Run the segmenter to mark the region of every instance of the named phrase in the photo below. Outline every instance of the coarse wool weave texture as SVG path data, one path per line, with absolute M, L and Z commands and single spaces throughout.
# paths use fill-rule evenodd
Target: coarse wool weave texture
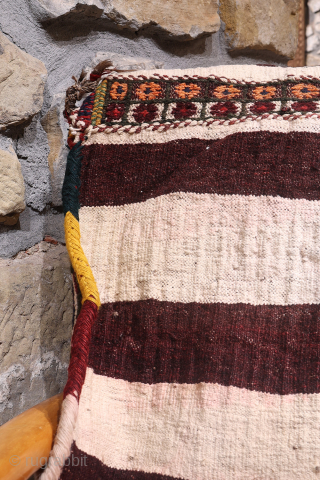
M 162 70 L 118 73 L 109 68 L 93 73 L 68 90 L 66 113 L 70 124 L 69 143 L 70 148 L 63 191 L 66 242 L 82 295 L 82 307 L 74 329 L 69 373 L 57 435 L 43 480 L 173 480 L 316 480 L 320 471 L 320 68 L 288 68 L 249 66 L 225 66 L 191 70 Z

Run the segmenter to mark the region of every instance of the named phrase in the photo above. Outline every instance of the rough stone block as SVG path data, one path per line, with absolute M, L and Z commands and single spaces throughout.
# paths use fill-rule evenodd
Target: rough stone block
M 318 12 L 320 9 L 320 0 L 309 0 L 308 2 L 308 6 L 313 13 Z
M 314 34 L 307 38 L 306 46 L 306 50 L 307 52 L 311 52 L 315 49 L 316 49 L 320 42 L 318 35 Z
M 43 90 L 47 72 L 43 63 L 39 60 L 24 52 L 12 43 L 0 32 L 0 129 L 23 122 L 33 116 L 40 111 L 43 101 Z
M 220 21 L 218 13 L 219 0 L 161 0 L 151 0 L 147 1 L 141 0 L 84 0 L 80 3 L 76 0 L 38 0 L 43 10 L 43 18 L 54 18 L 69 14 L 73 15 L 82 14 L 89 17 L 103 18 L 114 23 L 119 29 L 146 30 L 150 28 L 182 40 L 189 40 L 205 34 L 209 34 L 219 31 Z
M 47 135 L 49 147 L 48 162 L 51 180 L 51 188 L 52 194 L 51 201 L 54 206 L 62 206 L 62 188 L 65 172 L 66 161 L 68 153 L 67 144 L 67 131 L 68 125 L 63 115 L 65 99 L 65 92 L 54 96 L 50 109 L 48 111 L 41 121 L 42 126 Z
M 298 16 L 300 0 L 221 0 L 220 9 L 221 20 L 225 23 L 225 31 L 226 37 L 229 43 L 229 48 L 234 51 L 247 49 L 254 50 L 269 50 L 276 54 L 290 59 L 294 57 L 296 51 L 298 40 Z
M 13 225 L 17 222 L 19 215 L 25 208 L 25 203 L 24 199 L 25 195 L 25 189 L 24 182 L 19 161 L 12 148 L 12 153 L 4 150 L 0 150 L 0 223 L 4 223 L 6 225 Z
M 69 359 L 70 341 L 72 330 L 73 308 L 72 274 L 66 247 L 46 242 L 41 242 L 25 252 L 20 252 L 15 259 L 0 260 L 0 329 L 1 333 L 0 354 L 0 414 L 1 424 L 43 400 L 62 391 L 67 377 L 67 367 Z
M 320 54 L 313 53 L 309 53 L 306 58 L 306 65 L 309 66 L 316 66 L 320 65 Z

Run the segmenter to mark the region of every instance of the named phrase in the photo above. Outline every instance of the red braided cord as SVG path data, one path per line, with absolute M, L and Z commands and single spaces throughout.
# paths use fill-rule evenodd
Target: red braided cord
M 64 399 L 69 393 L 79 399 L 85 377 L 89 354 L 89 350 L 92 327 L 97 315 L 98 310 L 97 305 L 87 299 L 83 304 L 75 325 L 72 338 L 71 347 L 71 357 L 68 372 L 68 379 L 64 391 Z

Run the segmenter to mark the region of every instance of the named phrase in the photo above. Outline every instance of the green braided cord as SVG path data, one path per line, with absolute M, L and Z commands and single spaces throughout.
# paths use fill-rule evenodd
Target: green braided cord
M 79 141 L 70 151 L 68 155 L 67 160 L 66 171 L 62 191 L 63 206 L 64 216 L 69 210 L 78 221 L 79 219 L 78 213 L 80 206 L 79 200 L 80 182 L 80 174 L 81 170 L 82 150 L 81 142 Z

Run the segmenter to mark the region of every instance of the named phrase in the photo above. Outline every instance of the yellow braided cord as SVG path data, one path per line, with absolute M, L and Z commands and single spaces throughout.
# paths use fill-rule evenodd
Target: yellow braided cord
M 66 244 L 70 259 L 78 280 L 79 285 L 82 296 L 82 303 L 86 300 L 90 300 L 99 307 L 101 306 L 98 290 L 90 267 L 87 259 L 82 249 L 80 241 L 80 228 L 79 223 L 70 211 L 68 211 L 65 216 L 64 224 L 65 230 Z
M 104 105 L 105 97 L 107 86 L 107 81 L 105 78 L 96 89 L 94 104 L 92 113 L 91 118 L 91 124 L 94 125 L 100 125 L 101 123 L 102 116 Z

